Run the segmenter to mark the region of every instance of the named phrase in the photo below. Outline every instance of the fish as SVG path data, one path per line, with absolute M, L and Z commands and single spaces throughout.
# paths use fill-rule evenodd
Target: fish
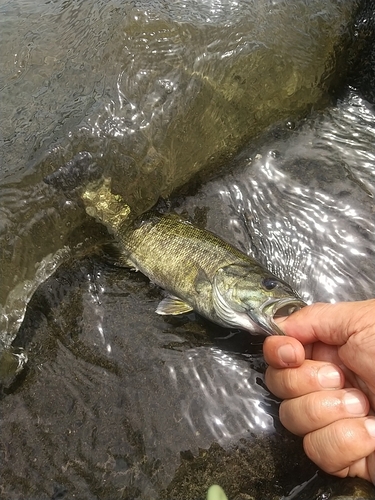
M 266 335 L 283 334 L 276 321 L 277 317 L 287 316 L 307 305 L 289 285 L 272 273 L 255 260 L 208 230 L 199 227 L 177 213 L 160 213 L 152 211 L 132 219 L 130 209 L 123 198 L 111 192 L 111 178 L 105 178 L 88 184 L 80 194 L 87 213 L 105 225 L 120 246 L 120 263 L 141 272 L 152 282 L 165 290 L 168 295 L 161 301 L 156 310 L 158 315 L 178 315 L 194 311 L 216 324 L 228 328 L 237 328 L 253 333 L 262 333 Z

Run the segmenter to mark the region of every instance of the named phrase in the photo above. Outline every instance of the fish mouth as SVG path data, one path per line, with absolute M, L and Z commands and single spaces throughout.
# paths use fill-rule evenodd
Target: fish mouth
M 285 335 L 283 331 L 278 326 L 276 321 L 278 318 L 287 317 L 306 306 L 308 305 L 300 299 L 296 298 L 288 298 L 284 299 L 268 299 L 260 308 L 261 317 L 260 322 L 262 327 L 271 335 Z

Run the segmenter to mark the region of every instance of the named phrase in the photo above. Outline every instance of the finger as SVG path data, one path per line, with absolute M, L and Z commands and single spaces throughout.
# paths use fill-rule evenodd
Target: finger
M 369 475 L 369 479 L 375 486 L 375 452 L 369 455 L 367 459 L 367 464 Z
M 371 390 L 368 383 L 367 383 L 354 373 L 344 367 L 343 366 L 343 371 L 345 378 L 345 387 L 354 387 L 360 390 L 364 393 L 369 400 L 372 414 L 375 414 L 375 392 Z
M 352 335 L 343 346 L 338 349 L 338 354 L 344 364 L 350 369 L 360 376 L 367 385 L 372 393 L 375 394 L 374 360 L 375 358 L 375 307 L 372 315 L 374 324 L 372 333 L 370 334 L 365 330 Z
M 305 358 L 305 349 L 299 341 L 295 339 L 282 336 L 268 336 L 263 343 L 263 350 L 265 361 L 270 365 L 276 368 L 280 368 L 300 366 L 303 362 Z
M 322 342 L 318 341 L 311 345 L 311 359 L 329 362 L 338 365 L 338 366 L 342 364 L 342 361 L 338 353 L 338 347 L 336 346 L 326 344 Z
M 278 324 L 286 333 L 300 340 L 302 344 L 311 343 L 315 339 L 327 344 L 339 346 L 338 354 L 344 365 L 358 375 L 369 388 L 371 393 L 375 394 L 374 360 L 375 356 L 375 299 L 358 302 L 345 302 L 334 304 L 316 304 L 308 306 L 293 314 L 282 322 Z
M 339 355 L 337 346 L 324 344 L 325 343 L 319 341 L 304 346 L 304 356 L 300 346 L 303 345 L 293 337 L 271 336 L 265 339 L 263 344 L 264 354 L 267 363 L 270 364 L 276 368 L 299 366 L 304 359 L 313 359 L 323 361 L 327 361 L 338 365 L 342 364 L 342 360 Z
M 265 374 L 265 382 L 270 391 L 278 397 L 284 399 L 289 399 L 298 397 L 318 391 L 333 389 L 340 389 L 344 387 L 345 379 L 341 369 L 334 364 L 310 360 L 306 360 L 301 366 L 294 368 L 275 369 L 271 366 L 268 367 Z
M 341 419 L 357 417 L 364 417 L 368 414 L 369 408 L 369 402 L 363 393 L 357 389 L 341 389 L 334 391 L 322 391 L 316 392 L 292 399 L 283 401 L 280 406 L 279 414 L 282 424 L 293 433 L 302 436 L 327 426 Z
M 360 384 L 354 372 L 345 366 L 339 354 L 338 350 L 341 349 L 336 346 L 328 345 L 321 342 L 316 342 L 313 344 L 309 344 L 308 348 L 311 347 L 311 355 L 309 359 L 324 361 L 331 363 L 339 367 L 343 374 L 345 381 L 345 387 L 355 387 L 361 390 L 369 397 L 369 392 L 365 383 Z
M 327 344 L 340 346 L 345 344 L 352 335 L 360 331 L 367 331 L 374 328 L 375 299 L 371 300 L 352 302 L 343 302 L 334 304 L 322 303 L 317 303 L 303 308 L 289 316 L 285 320 L 278 323 L 278 325 L 286 334 L 298 339 L 304 344 L 309 344 L 319 340 Z
M 365 417 L 361 418 L 356 418 L 339 420 L 323 428 L 308 434 L 304 437 L 304 449 L 309 458 L 326 472 L 343 476 L 348 475 L 352 475 L 353 469 L 358 476 L 371 480 L 367 465 L 367 461 L 362 459 L 370 456 L 375 450 L 375 419 L 371 417 Z

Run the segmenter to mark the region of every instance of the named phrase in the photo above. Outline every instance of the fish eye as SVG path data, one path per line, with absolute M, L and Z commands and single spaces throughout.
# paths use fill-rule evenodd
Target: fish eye
M 267 290 L 272 290 L 278 286 L 279 282 L 274 278 L 267 277 L 269 278 L 263 278 L 261 285 Z

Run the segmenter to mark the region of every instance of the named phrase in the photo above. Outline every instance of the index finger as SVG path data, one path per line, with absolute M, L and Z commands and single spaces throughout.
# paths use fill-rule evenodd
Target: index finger
M 291 337 L 281 336 L 267 336 L 263 344 L 263 352 L 266 363 L 275 368 L 296 367 L 300 366 L 305 361 L 305 349 L 299 341 Z

